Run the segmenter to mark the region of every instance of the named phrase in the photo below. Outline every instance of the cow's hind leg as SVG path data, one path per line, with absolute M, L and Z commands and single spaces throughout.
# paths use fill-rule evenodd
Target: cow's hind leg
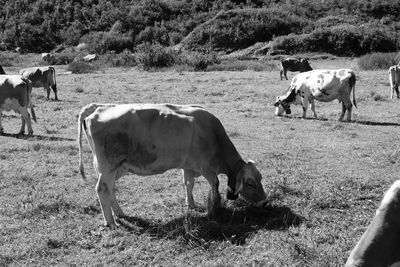
M 55 96 L 55 100 L 58 101 L 59 100 L 57 94 L 57 89 L 56 85 L 52 85 L 51 87 L 53 91 Z
M 397 84 L 394 88 L 395 91 L 398 99 L 399 97 L 400 99 L 399 94 L 399 87 Z M 393 92 L 392 93 L 393 95 Z
M 211 187 L 207 199 L 207 210 L 209 218 L 214 219 L 217 217 L 218 210 L 221 208 L 221 198 L 219 192 L 219 183 L 218 176 L 214 174 L 203 174 L 209 183 Z
M 339 121 L 343 121 L 344 116 L 347 110 L 347 118 L 346 118 L 349 123 L 351 121 L 352 111 L 352 105 L 350 100 L 348 101 L 343 101 L 342 104 L 342 112 L 340 116 Z
M 44 88 L 46 91 L 47 96 L 47 100 L 51 99 L 50 98 L 50 90 L 51 92 L 49 85 L 45 84 L 44 87 Z
M 112 206 L 115 199 L 115 191 L 114 189 L 115 185 L 116 171 L 112 172 L 99 172 L 99 178 L 96 187 L 96 189 L 103 214 L 105 222 L 105 225 L 112 228 L 117 227 L 112 213 Z
M 25 132 L 25 122 L 27 125 L 28 131 L 28 135 L 32 135 L 33 134 L 33 130 L 32 128 L 30 116 L 29 112 L 25 108 L 21 108 L 19 111 L 19 112 L 21 115 L 21 122 L 22 120 L 21 127 L 19 133 L 21 135 L 23 135 Z
M 183 181 L 186 191 L 186 204 L 189 209 L 194 209 L 195 207 L 194 199 L 193 197 L 194 177 L 196 176 L 194 171 L 190 170 L 184 169 L 182 170 L 183 176 Z

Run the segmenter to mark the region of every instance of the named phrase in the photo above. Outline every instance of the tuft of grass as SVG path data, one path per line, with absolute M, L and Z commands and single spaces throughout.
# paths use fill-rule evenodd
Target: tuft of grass
M 371 53 L 373 54 L 368 54 L 361 57 L 359 59 L 357 63 L 360 69 L 363 70 L 372 70 L 387 69 L 391 66 L 395 65 L 399 63 L 400 57 L 398 53 Z
M 86 73 L 91 73 L 100 70 L 100 66 L 94 63 L 90 63 L 81 61 L 74 61 L 67 65 L 67 70 L 70 71 L 75 74 Z

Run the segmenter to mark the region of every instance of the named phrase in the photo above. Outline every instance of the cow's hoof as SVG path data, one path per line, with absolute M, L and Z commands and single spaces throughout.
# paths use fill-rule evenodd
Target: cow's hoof
M 33 135 L 33 131 L 29 131 L 28 134 L 28 136 L 32 136 Z

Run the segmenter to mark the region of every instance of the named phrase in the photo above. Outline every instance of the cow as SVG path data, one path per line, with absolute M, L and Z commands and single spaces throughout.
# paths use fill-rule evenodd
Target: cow
M 0 75 L 5 75 L 6 74 L 4 70 L 0 64 Z
M 346 267 L 382 266 L 395 266 L 391 264 L 396 264 L 400 265 L 400 180 L 396 180 L 392 185 L 388 191 L 386 192 L 378 209 L 372 221 L 352 251 L 346 263 Z
M 49 63 L 50 64 L 54 63 L 55 59 L 55 58 L 54 54 L 48 53 L 42 53 L 41 56 L 43 61 L 45 61 Z
M 285 110 L 287 115 L 291 113 L 290 104 L 302 104 L 303 110 L 303 117 L 305 120 L 306 116 L 308 103 L 310 103 L 311 109 L 314 113 L 314 117 L 317 118 L 314 100 L 317 100 L 323 102 L 329 102 L 338 99 L 339 103 L 342 102 L 342 112 L 338 121 L 342 121 L 347 109 L 347 121 L 351 121 L 352 105 L 350 95 L 353 90 L 353 103 L 356 108 L 355 93 L 355 89 L 356 77 L 354 72 L 349 69 L 339 69 L 337 70 L 315 70 L 298 74 L 293 78 L 286 94 L 282 96 L 278 96 L 274 105 L 276 108 L 275 115 L 280 116 Z
M 390 87 L 391 95 L 391 99 L 393 99 L 393 95 L 394 91 L 396 92 L 397 96 L 397 98 L 400 98 L 399 93 L 400 75 L 400 66 L 398 65 L 393 65 L 395 66 L 391 66 L 388 71 L 389 77 Z
M 54 67 L 49 66 L 47 67 L 34 67 L 23 69 L 19 71 L 19 74 L 28 79 L 32 81 L 32 87 L 44 87 L 45 90 L 46 88 L 47 94 L 47 98 L 49 101 L 50 95 L 50 88 L 53 90 L 55 97 L 56 102 L 58 100 L 57 91 L 56 76 Z
M 286 59 L 281 59 L 281 62 L 280 77 L 282 81 L 282 74 L 284 74 L 284 76 L 288 81 L 287 75 L 287 71 L 295 72 L 299 71 L 300 72 L 306 72 L 312 70 L 313 70 L 309 63 L 307 59 L 299 58 L 301 59 L 293 58 L 284 58 Z
M 0 134 L 4 134 L 4 130 L 1 123 L 1 116 L 3 110 L 8 111 L 12 110 L 17 113 L 21 114 L 22 125 L 19 132 L 19 135 L 23 135 L 25 131 L 25 123 L 27 124 L 28 132 L 28 136 L 33 134 L 30 115 L 27 108 L 30 108 L 33 120 L 36 122 L 36 117 L 31 100 L 31 94 L 32 88 L 30 80 L 29 80 L 18 75 L 0 75 Z
M 266 201 L 266 195 L 261 183 L 262 176 L 252 161 L 244 161 L 229 138 L 219 119 L 202 107 L 194 105 L 150 104 L 101 104 L 93 103 L 84 107 L 81 111 L 78 118 L 79 164 L 79 172 L 85 180 L 82 156 L 82 131 L 84 131 L 94 158 L 94 165 L 98 175 L 96 189 L 106 225 L 112 228 L 116 227 L 114 216 L 121 217 L 123 213 L 115 198 L 115 181 L 122 176 L 129 172 L 141 176 L 160 174 L 171 169 L 181 169 L 186 190 L 186 206 L 191 209 L 195 206 L 192 192 L 194 185 L 194 178 L 201 175 L 207 179 L 211 187 L 208 197 L 207 206 L 208 215 L 213 219 L 217 215 L 217 211 L 220 207 L 220 199 L 218 174 L 226 174 L 228 178 L 227 198 L 231 200 L 237 199 L 239 192 L 244 198 L 261 207 Z

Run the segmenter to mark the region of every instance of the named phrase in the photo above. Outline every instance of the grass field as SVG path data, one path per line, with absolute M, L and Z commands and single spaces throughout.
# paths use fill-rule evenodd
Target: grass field
M 301 106 L 293 107 L 291 117 L 275 117 L 273 104 L 276 96 L 284 93 L 290 81 L 280 81 L 278 71 L 264 72 L 245 71 L 237 72 L 180 72 L 172 70 L 161 72 L 143 72 L 136 69 L 115 68 L 84 75 L 65 73 L 65 66 L 56 66 L 60 101 L 46 101 L 43 88 L 33 89 L 38 123 L 33 124 L 34 137 L 18 138 L 11 134 L 19 132 L 20 116 L 13 113 L 4 113 L 2 120 L 6 135 L 0 138 L 0 265 L 89 265 L 228 266 L 237 265 L 260 266 L 334 266 L 343 265 L 350 252 L 369 223 L 385 191 L 398 178 L 400 109 L 398 100 L 389 100 L 389 83 L 386 71 L 358 71 L 356 59 L 330 59 L 310 62 L 314 68 L 352 68 L 357 73 L 356 96 L 358 108 L 354 110 L 352 123 L 337 122 L 342 106 L 336 101 L 329 103 L 315 103 L 320 119 L 313 119 L 310 110 L 306 120 L 301 119 Z M 186 213 L 181 172 L 173 169 L 161 175 L 142 177 L 131 175 L 121 178 L 117 183 L 117 198 L 127 217 L 115 231 L 102 227 L 103 219 L 95 191 L 96 177 L 89 148 L 84 139 L 84 163 L 89 179 L 86 185 L 78 173 L 77 116 L 82 106 L 92 102 L 132 103 L 137 102 L 162 102 L 203 105 L 220 119 L 243 158 L 254 160 L 262 174 L 270 205 L 262 209 L 250 207 L 241 199 L 228 205 L 224 202 L 218 222 L 207 220 L 204 206 L 209 186 L 203 177 L 196 180 L 194 194 L 199 210 Z M 225 198 L 226 177 L 221 175 L 220 191 Z M 7 73 L 16 73 L 18 68 L 4 67 Z

